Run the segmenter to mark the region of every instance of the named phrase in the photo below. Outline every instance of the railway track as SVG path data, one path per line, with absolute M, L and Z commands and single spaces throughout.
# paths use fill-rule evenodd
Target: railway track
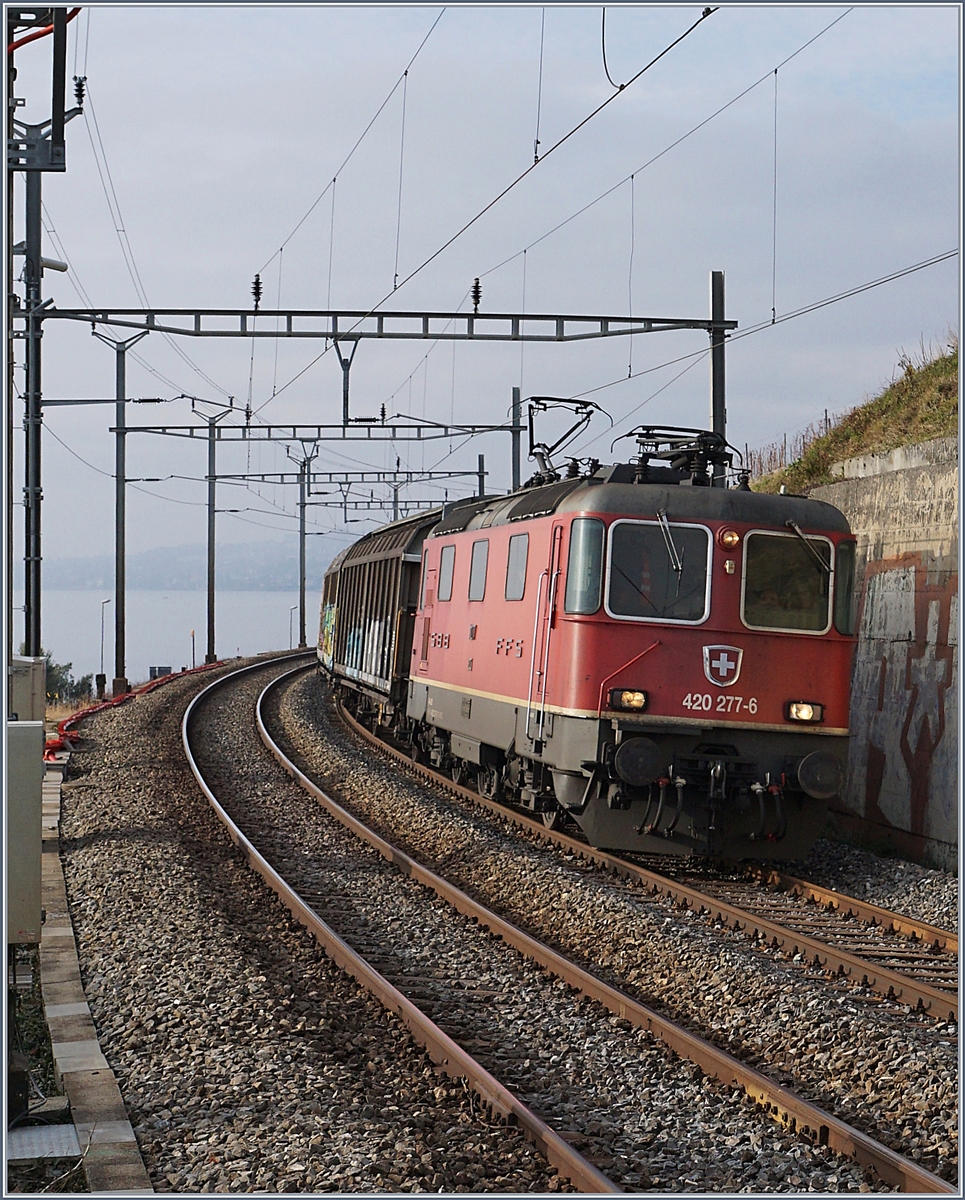
M 644 894 L 639 886 L 622 887 L 605 871 L 575 853 L 544 850 L 536 839 L 516 836 L 514 814 L 499 804 L 490 814 L 445 797 L 443 787 L 419 787 L 408 770 L 386 772 L 360 742 L 357 749 L 344 739 L 341 723 L 318 677 L 307 677 L 283 699 L 284 720 L 295 736 L 286 751 L 369 822 L 422 861 L 431 864 L 492 907 L 622 989 L 755 1066 L 900 1152 L 912 1155 L 949 1180 L 957 1172 L 957 1027 L 887 1001 L 846 981 L 830 980 L 823 970 L 757 945 L 739 933 L 724 933 L 689 909 Z
M 695 890 L 690 902 L 707 910 L 706 896 L 730 916 L 735 928 L 740 926 L 742 912 L 749 927 L 771 935 L 773 941 L 794 953 L 806 952 L 819 965 L 831 968 L 895 1000 L 913 1004 L 942 1019 L 957 1019 L 958 939 L 955 934 L 829 891 L 777 871 L 750 871 L 751 878 L 715 878 L 687 873 L 685 869 L 674 868 L 658 873 Z
M 346 917 L 352 918 L 349 898 L 332 891 L 319 892 L 322 882 L 302 863 L 300 892 L 288 882 L 244 831 L 206 781 L 192 745 L 192 725 L 195 714 L 215 692 L 220 692 L 240 675 L 263 673 L 264 665 L 256 664 L 210 685 L 195 698 L 185 712 L 182 725 L 183 745 L 191 770 L 234 843 L 243 851 L 250 867 L 260 875 L 301 923 L 307 927 L 339 966 L 401 1019 L 416 1040 L 446 1074 L 466 1081 L 491 1113 L 519 1125 L 552 1165 L 578 1189 L 589 1193 L 611 1193 L 623 1190 L 567 1142 L 431 1019 L 426 1011 L 388 979 L 386 971 L 399 975 L 391 953 L 371 931 L 357 925 L 351 932 L 367 953 L 366 958 L 335 929 L 338 923 L 345 933 Z M 246 823 L 253 836 L 280 849 L 276 833 L 265 819 L 252 821 L 250 816 Z M 427 972 L 423 967 L 420 985 L 424 991 Z
M 941 1020 L 958 1021 L 958 935 L 774 871 L 757 871 L 757 883 L 743 878 L 720 879 L 694 873 L 670 859 L 655 870 L 652 857 L 644 864 L 629 857 L 595 849 L 583 840 L 547 827 L 544 822 L 485 797 L 423 764 L 413 763 L 408 755 L 372 732 L 343 709 L 344 719 L 359 736 L 400 762 L 462 798 L 507 818 L 530 832 L 614 873 L 643 885 L 651 894 L 666 896 L 700 914 L 744 932 L 899 1003 L 911 1005 Z
M 268 733 L 261 710 L 265 697 L 278 685 L 276 680 L 258 699 L 261 737 L 285 770 L 338 820 L 411 880 L 430 888 L 456 910 L 490 931 L 560 980 L 606 1006 L 618 1020 L 654 1035 L 659 1041 L 729 1087 L 736 1086 L 798 1138 L 855 1159 L 885 1184 L 911 1191 L 950 1192 L 955 1189 L 930 1172 L 638 1002 L 520 930 L 371 831 L 318 788 L 283 753 Z M 553 1135 L 527 1107 L 512 1108 L 483 1066 L 455 1055 L 455 1047 L 429 1018 L 404 998 L 389 977 L 407 978 L 383 933 L 381 942 L 370 927 L 352 932 L 384 970 L 363 962 L 336 930 L 340 922 L 354 923 L 345 895 L 335 900 L 308 874 L 298 889 L 283 881 L 211 791 L 192 759 L 192 768 L 234 840 L 298 916 L 314 930 L 343 965 L 403 1016 L 443 1068 L 468 1079 L 497 1111 L 515 1114 L 554 1163 L 580 1187 L 602 1190 L 596 1169 L 575 1153 L 565 1137 Z M 464 995 L 453 996 L 450 977 L 448 993 L 440 997 L 440 970 L 427 971 L 424 962 L 418 983 L 432 1008 L 451 1013 L 454 1000 L 464 1046 L 482 1043 L 496 1059 L 506 1054 L 493 1044 L 493 1030 L 481 1038 L 464 1019 Z M 215 684 L 198 698 L 184 718 L 184 745 L 190 757 L 191 715 L 220 684 Z M 499 1007 L 501 992 L 483 988 L 487 1008 Z M 633 1187 L 639 1180 L 624 1164 L 625 1182 Z M 261 827 L 260 835 L 270 841 L 278 838 Z M 609 1179 L 606 1190 L 620 1190 Z M 619 1148 L 613 1161 L 621 1162 Z

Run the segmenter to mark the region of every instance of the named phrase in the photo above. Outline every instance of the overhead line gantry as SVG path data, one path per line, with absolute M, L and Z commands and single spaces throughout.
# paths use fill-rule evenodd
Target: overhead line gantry
M 333 346 L 343 374 L 343 424 L 349 423 L 349 373 L 359 343 L 368 340 L 415 340 L 481 342 L 567 343 L 681 330 L 702 330 L 710 335 L 712 348 L 722 346 L 727 332 L 737 328 L 737 322 L 723 319 L 723 272 L 712 273 L 719 281 L 719 298 L 715 292 L 710 318 L 639 317 L 608 315 L 497 313 L 426 311 L 373 312 L 369 310 L 140 308 L 44 308 L 41 320 L 61 320 L 193 338 L 306 339 L 323 340 Z M 715 359 L 714 372 L 720 372 L 719 391 L 723 393 L 722 364 Z

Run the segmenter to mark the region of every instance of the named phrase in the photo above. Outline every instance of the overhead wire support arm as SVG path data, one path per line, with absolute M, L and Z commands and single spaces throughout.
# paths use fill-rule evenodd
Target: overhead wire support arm
M 356 420 L 347 426 L 340 424 L 293 425 L 289 424 L 257 425 L 218 425 L 216 432 L 217 440 L 238 442 L 251 441 L 425 441 L 500 432 L 513 434 L 519 427 L 511 424 L 467 424 L 451 425 L 428 422 L 417 423 L 407 419 L 390 418 L 383 424 L 375 420 Z M 189 425 L 127 426 L 125 432 L 200 439 L 206 435 L 205 429 Z
M 415 469 L 356 471 L 326 471 L 312 470 L 308 476 L 310 486 L 325 484 L 360 484 L 383 483 L 401 486 L 424 482 L 429 480 L 465 478 L 477 479 L 480 472 L 476 469 L 459 471 L 422 471 Z M 239 473 L 220 473 L 215 476 L 218 482 L 250 482 L 275 485 L 295 484 L 301 476 L 298 472 L 243 472 Z
M 335 342 L 340 363 L 345 359 L 339 345 L 362 340 L 388 340 L 569 342 L 679 330 L 700 330 L 710 334 L 716 329 L 737 329 L 736 321 L 649 316 L 510 313 L 475 313 L 432 311 L 369 312 L 364 310 L 259 309 L 258 316 L 266 319 L 261 328 L 256 326 L 252 309 L 124 308 L 50 308 L 44 311 L 44 320 L 72 320 L 90 324 L 149 330 L 183 337 L 325 339 Z M 282 328 L 267 327 L 273 318 Z M 344 327 L 348 322 L 358 322 L 350 331 Z

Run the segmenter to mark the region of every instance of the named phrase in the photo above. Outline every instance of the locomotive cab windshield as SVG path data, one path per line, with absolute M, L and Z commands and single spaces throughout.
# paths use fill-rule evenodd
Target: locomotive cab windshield
M 607 597 L 607 613 L 613 617 L 646 620 L 697 623 L 705 619 L 709 603 L 708 572 L 710 533 L 704 526 L 670 524 L 665 518 L 656 522 L 621 520 L 611 525 Z
M 742 620 L 752 629 L 783 630 L 824 634 L 830 627 L 830 599 L 833 574 L 831 542 L 826 538 L 809 537 L 805 540 L 796 535 L 775 532 L 752 531 L 745 537 Z

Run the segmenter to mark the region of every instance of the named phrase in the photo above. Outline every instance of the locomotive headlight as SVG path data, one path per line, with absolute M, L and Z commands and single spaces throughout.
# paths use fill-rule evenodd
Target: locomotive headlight
M 719 543 L 724 549 L 729 551 L 734 549 L 740 543 L 740 536 L 738 532 L 732 529 L 726 528 L 718 531 L 717 539 Z
M 647 693 L 639 690 L 613 689 L 609 695 L 609 708 L 626 711 L 641 711 L 645 709 L 647 704 Z
M 812 723 L 822 722 L 824 715 L 824 706 L 813 702 L 796 701 L 788 703 L 786 713 L 788 720 Z

